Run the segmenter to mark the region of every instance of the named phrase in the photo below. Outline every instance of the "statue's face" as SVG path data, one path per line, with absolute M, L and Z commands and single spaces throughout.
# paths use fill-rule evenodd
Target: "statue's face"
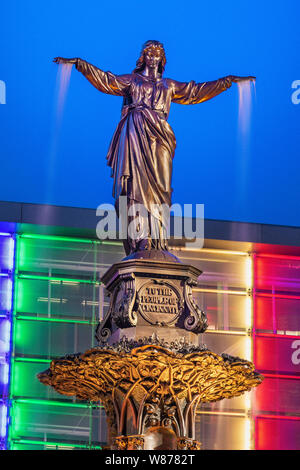
M 150 68 L 157 68 L 159 64 L 162 59 L 162 52 L 160 48 L 153 46 L 151 46 L 145 50 L 144 56 L 146 65 Z

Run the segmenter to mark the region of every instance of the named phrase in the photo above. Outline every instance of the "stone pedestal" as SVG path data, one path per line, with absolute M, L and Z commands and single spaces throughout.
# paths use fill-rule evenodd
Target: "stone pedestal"
M 192 289 L 197 283 L 197 279 L 201 275 L 201 271 L 192 266 L 173 261 L 142 259 L 128 259 L 115 264 L 106 272 L 102 279 L 111 295 L 109 311 L 97 329 L 96 337 L 100 343 L 112 343 L 124 336 L 137 339 L 144 336 L 149 336 L 149 331 L 159 333 L 159 338 L 164 338 L 168 341 L 172 338 L 184 337 L 193 344 L 198 344 L 198 334 L 204 332 L 208 326 L 206 316 L 195 303 L 192 294 Z

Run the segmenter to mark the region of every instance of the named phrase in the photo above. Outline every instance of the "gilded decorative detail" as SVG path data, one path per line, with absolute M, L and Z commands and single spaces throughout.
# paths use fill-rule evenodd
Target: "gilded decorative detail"
M 127 424 L 129 420 L 136 435 L 143 435 L 152 426 L 161 426 L 171 429 L 178 436 L 186 436 L 187 439 L 194 440 L 194 422 L 196 409 L 198 404 L 237 396 L 262 383 L 263 377 L 255 371 L 253 363 L 229 356 L 222 357 L 208 350 L 186 353 L 172 352 L 168 348 L 157 345 L 147 345 L 134 348 L 129 352 L 105 348 L 94 348 L 80 355 L 73 355 L 53 360 L 48 370 L 38 375 L 39 380 L 46 385 L 50 385 L 58 392 L 64 395 L 75 396 L 80 400 L 102 401 L 107 413 L 111 438 L 127 435 Z
M 201 443 L 197 441 L 183 437 L 179 437 L 177 440 L 177 449 L 180 450 L 200 450 L 201 448 Z
M 262 376 L 255 371 L 253 363 L 237 358 L 234 363 L 214 353 L 207 350 L 188 354 L 174 353 L 163 347 L 156 345 L 147 345 L 133 349 L 130 354 L 121 352 L 117 353 L 112 349 L 93 348 L 81 355 L 71 355 L 52 361 L 50 369 L 38 375 L 40 381 L 55 388 L 60 393 L 67 395 L 74 395 L 83 400 L 98 401 L 104 393 L 112 392 L 117 388 L 129 389 L 133 384 L 138 382 L 147 393 L 162 390 L 168 383 L 172 384 L 174 396 L 181 398 L 187 397 L 188 393 L 197 394 L 202 402 L 209 402 L 237 396 L 262 382 Z
M 113 446 L 115 450 L 143 450 L 144 446 L 144 440 L 143 436 L 138 436 L 140 435 L 134 436 L 136 435 L 132 436 L 120 436 L 115 439 L 114 442 Z

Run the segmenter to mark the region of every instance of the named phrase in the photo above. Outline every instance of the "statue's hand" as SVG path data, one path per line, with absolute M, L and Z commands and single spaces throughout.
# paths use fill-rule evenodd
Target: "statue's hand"
M 77 58 L 73 58 L 69 59 L 60 57 L 55 57 L 52 61 L 58 64 L 72 64 L 70 65 L 76 64 L 78 59 Z
M 233 82 L 238 83 L 244 82 L 251 81 L 255 82 L 256 78 L 257 77 L 251 76 L 243 77 L 231 75 L 230 75 L 226 77 L 226 78 Z

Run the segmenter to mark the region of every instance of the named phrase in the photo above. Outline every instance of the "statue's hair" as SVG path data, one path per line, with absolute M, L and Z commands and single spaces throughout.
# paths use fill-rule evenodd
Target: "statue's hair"
M 166 62 L 166 57 L 164 48 L 163 44 L 158 41 L 154 40 L 148 40 L 148 41 L 144 43 L 141 52 L 140 56 L 136 63 L 136 67 L 134 70 L 135 73 L 142 72 L 144 69 L 146 64 L 145 63 L 145 53 L 147 49 L 153 46 L 158 48 L 161 50 L 162 54 L 162 59 L 159 64 L 158 67 L 158 72 L 162 77 L 165 68 Z

